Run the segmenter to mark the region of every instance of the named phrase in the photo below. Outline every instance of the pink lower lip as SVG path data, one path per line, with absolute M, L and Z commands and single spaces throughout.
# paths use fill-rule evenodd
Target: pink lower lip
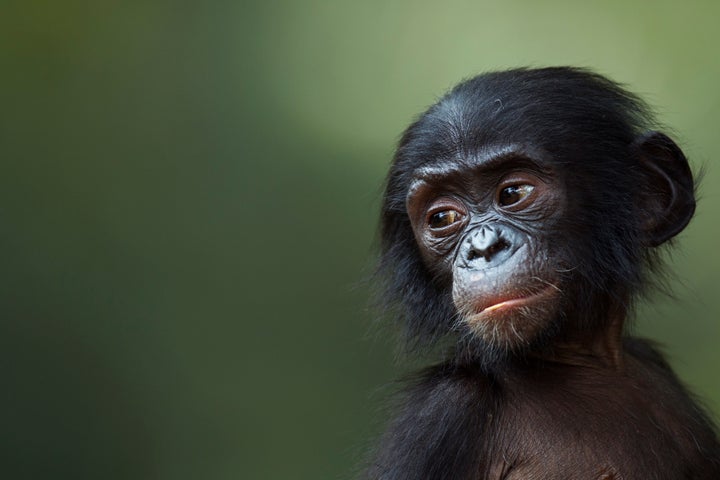
M 501 302 L 490 306 L 482 310 L 482 311 L 487 312 L 493 311 L 503 307 L 504 306 L 512 305 L 513 303 L 517 303 L 526 299 L 516 299 L 514 300 L 510 300 Z
M 500 309 L 504 307 L 510 307 L 524 304 L 547 295 L 552 288 L 553 287 L 547 287 L 536 294 L 525 297 L 516 298 L 500 302 L 489 306 L 483 309 L 478 313 L 488 313 Z

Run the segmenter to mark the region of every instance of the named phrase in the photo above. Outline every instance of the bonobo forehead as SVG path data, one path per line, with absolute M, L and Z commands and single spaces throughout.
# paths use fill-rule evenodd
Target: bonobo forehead
M 568 161 L 580 156 L 592 162 L 593 150 L 607 154 L 627 147 L 647 124 L 649 116 L 642 102 L 616 84 L 600 76 L 580 69 L 558 67 L 535 70 L 512 70 L 481 75 L 461 83 L 427 111 L 406 133 L 397 156 L 398 161 L 411 161 L 415 166 L 447 158 L 460 158 L 479 155 L 486 148 L 504 148 L 510 145 L 523 145 L 545 150 L 557 161 Z
M 549 166 L 550 162 L 549 155 L 544 151 L 530 144 L 512 144 L 502 143 L 481 146 L 473 152 L 446 158 L 441 157 L 421 165 L 414 170 L 411 180 L 410 192 L 417 183 L 439 183 L 461 179 L 467 179 L 469 171 L 480 176 L 489 174 L 505 172 L 509 165 L 519 168 L 530 168 L 536 172 L 550 174 L 555 171 Z

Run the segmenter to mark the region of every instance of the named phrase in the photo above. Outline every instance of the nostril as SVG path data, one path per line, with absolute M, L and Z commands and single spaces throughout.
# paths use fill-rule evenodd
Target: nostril
M 472 261 L 480 257 L 484 258 L 485 262 L 489 262 L 499 253 L 511 247 L 510 243 L 501 237 L 496 235 L 490 240 L 487 235 L 483 235 L 482 238 L 471 240 L 467 255 L 467 261 Z
M 486 261 L 490 261 L 491 258 L 501 251 L 506 249 L 510 246 L 508 242 L 501 238 L 499 238 L 497 242 L 487 248 L 484 253 L 484 257 Z

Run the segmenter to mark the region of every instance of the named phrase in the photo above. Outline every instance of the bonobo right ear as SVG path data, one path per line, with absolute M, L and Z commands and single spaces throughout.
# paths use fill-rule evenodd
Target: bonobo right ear
M 632 146 L 635 155 L 638 159 L 644 173 L 645 181 L 641 189 L 639 204 L 641 208 L 640 215 L 644 216 L 641 229 L 647 246 L 658 246 L 676 235 L 686 227 L 695 212 L 694 180 L 685 155 L 672 139 L 659 132 L 651 131 L 638 138 Z

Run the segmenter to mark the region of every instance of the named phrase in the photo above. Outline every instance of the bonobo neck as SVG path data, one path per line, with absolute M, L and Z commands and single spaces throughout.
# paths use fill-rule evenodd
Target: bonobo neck
M 595 331 L 587 332 L 573 332 L 558 341 L 549 349 L 536 356 L 551 361 L 575 365 L 592 366 L 600 366 L 620 371 L 624 369 L 623 344 L 622 340 L 627 309 L 623 307 L 614 307 L 608 318 L 607 323 Z
M 622 371 L 624 367 L 623 333 L 628 307 L 616 301 L 596 318 L 594 328 L 589 327 L 588 323 L 574 322 L 577 328 L 569 329 L 573 321 L 568 319 L 563 327 L 566 331 L 559 336 L 549 339 L 527 351 L 511 353 L 490 349 L 485 343 L 477 341 L 470 337 L 462 337 L 445 353 L 444 358 L 457 365 L 480 365 L 483 370 L 490 373 L 499 370 L 511 364 L 525 365 L 534 359 L 557 363 Z

